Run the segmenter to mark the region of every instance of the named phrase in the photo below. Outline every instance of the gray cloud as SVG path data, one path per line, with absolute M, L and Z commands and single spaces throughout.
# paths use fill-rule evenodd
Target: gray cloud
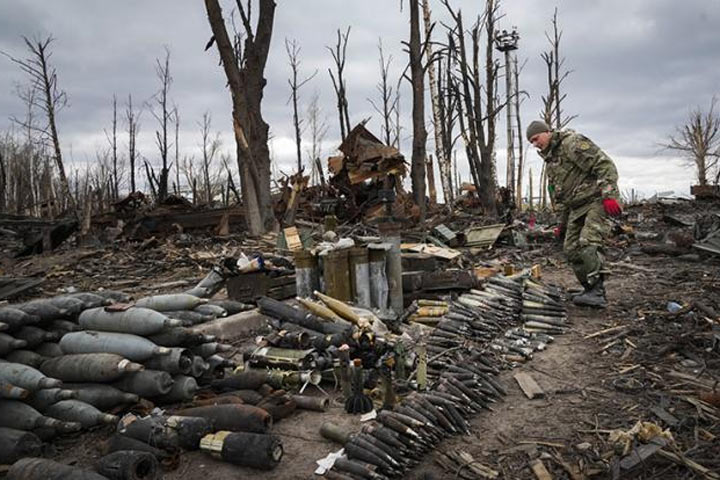
M 540 1 L 504 2 L 501 28 L 517 25 L 521 35 L 519 58 L 527 61 L 520 86 L 531 95 L 523 105 L 524 124 L 538 115 L 545 86 L 544 64 L 538 55 L 548 47 L 544 34 L 549 29 L 552 12 L 557 4 L 563 36 L 561 50 L 572 73 L 566 80 L 566 113 L 580 115 L 571 125 L 594 139 L 617 160 L 623 189 L 636 188 L 650 195 L 657 189 L 686 190 L 692 176 L 678 161 L 660 150 L 657 145 L 685 119 L 690 106 L 705 106 L 720 89 L 720 72 L 716 70 L 720 41 L 714 27 L 720 23 L 720 1 L 688 0 L 680 4 L 670 0 Z M 20 35 L 51 34 L 56 38 L 53 60 L 71 103 L 59 118 L 63 147 L 79 163 L 94 158 L 96 148 L 104 148 L 104 129 L 110 126 L 112 94 L 118 95 L 121 106 L 130 93 L 139 108 L 159 87 L 155 74 L 155 59 L 163 57 L 165 44 L 171 50 L 172 96 L 181 111 L 181 154 L 197 154 L 198 123 L 204 111 L 212 112 L 215 128 L 222 130 L 226 149 L 232 153 L 229 95 L 215 49 L 202 51 L 210 32 L 202 2 L 187 0 L 142 0 L 80 2 L 67 0 L 22 0 L 0 3 L 0 50 L 19 56 L 25 56 Z M 377 43 L 381 37 L 387 54 L 393 56 L 393 77 L 397 76 L 408 60 L 401 43 L 407 36 L 408 16 L 397 1 L 278 0 L 271 53 L 266 73 L 264 112 L 274 137 L 272 149 L 278 168 L 289 170 L 294 165 L 291 114 L 287 101 L 289 68 L 283 39 L 297 39 L 301 46 L 302 71 L 307 75 L 317 70 L 318 74 L 302 91 L 303 108 L 317 90 L 330 128 L 327 155 L 339 137 L 334 110 L 334 95 L 327 70 L 333 63 L 326 47 L 335 45 L 337 29 L 351 27 L 346 73 L 352 123 L 372 116 L 370 127 L 379 130 L 379 118 L 366 99 L 376 97 L 375 85 L 379 78 Z M 22 105 L 13 94 L 14 83 L 24 81 L 20 72 L 6 59 L 0 57 L 0 131 L 9 129 L 9 115 L 22 115 Z M 140 145 L 147 158 L 155 158 L 152 134 L 157 125 L 148 111 L 143 112 Z M 472 23 L 481 2 L 464 0 L 452 2 L 463 9 L 466 25 Z M 404 147 L 408 154 L 410 96 L 406 81 L 402 86 L 406 141 Z M 504 134 L 499 133 L 498 171 L 503 178 Z M 445 9 L 436 1 L 431 1 L 437 21 L 448 21 Z M 537 178 L 540 163 L 533 151 L 527 155 Z M 235 2 L 223 2 L 227 19 Z M 442 25 L 436 26 L 436 34 L 442 34 Z

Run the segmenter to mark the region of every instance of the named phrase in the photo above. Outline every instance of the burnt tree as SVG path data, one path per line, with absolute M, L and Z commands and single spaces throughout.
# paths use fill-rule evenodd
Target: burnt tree
M 428 77 L 432 110 L 433 114 L 433 127 L 435 150 L 446 205 L 451 205 L 454 197 L 452 187 L 451 161 L 449 152 L 446 148 L 446 142 L 443 137 L 445 124 L 443 121 L 444 114 L 443 109 L 444 108 L 442 96 L 440 92 L 440 85 L 441 81 L 438 77 L 439 68 L 433 54 L 433 43 L 430 41 L 432 28 L 429 0 L 423 0 L 423 14 L 424 28 L 426 40 L 426 54 L 428 65 Z
M 213 189 L 215 182 L 211 180 L 211 167 L 220 149 L 221 145 L 220 135 L 218 131 L 213 135 L 211 132 L 212 117 L 208 111 L 203 114 L 202 122 L 197 124 L 200 128 L 201 137 L 202 165 L 202 171 L 205 197 L 204 200 L 209 206 L 213 201 Z
M 453 59 L 453 55 L 449 54 L 451 48 L 446 48 L 442 55 L 436 60 L 438 73 L 437 77 L 436 96 L 438 104 L 439 120 L 435 125 L 439 132 L 443 150 L 447 156 L 447 164 L 439 165 L 444 189 L 450 193 L 445 193 L 445 200 L 447 205 L 452 205 L 455 198 L 454 186 L 460 186 L 457 177 L 457 165 L 451 156 L 451 152 L 455 152 L 455 145 L 459 136 L 454 133 L 455 126 L 458 121 L 460 96 L 455 94 L 458 90 L 456 78 L 454 74 L 455 65 Z M 448 45 L 453 45 L 452 34 L 448 34 Z
M 413 197 L 420 210 L 420 221 L 424 223 L 427 207 L 425 196 L 426 186 L 425 172 L 427 131 L 425 127 L 424 108 L 424 67 L 422 61 L 422 46 L 420 32 L 420 23 L 419 4 L 418 0 L 410 0 L 409 4 L 410 14 L 410 39 L 408 47 L 413 97 L 412 117 L 413 121 L 413 134 L 411 168 L 411 178 Z
M 378 43 L 380 71 L 380 80 L 376 86 L 377 91 L 380 95 L 380 102 L 378 105 L 373 99 L 367 99 L 373 108 L 382 117 L 382 138 L 386 145 L 392 145 L 393 121 L 394 112 L 398 107 L 397 103 L 398 97 L 393 95 L 393 88 L 390 83 L 389 76 L 390 66 L 392 62 L 392 55 L 386 59 L 384 53 L 381 38 Z
M 29 58 L 19 59 L 6 54 L 22 71 L 28 75 L 30 82 L 30 89 L 33 93 L 30 97 L 30 107 L 39 110 L 45 118 L 45 124 L 38 126 L 13 119 L 17 123 L 24 128 L 33 129 L 39 134 L 41 143 L 50 145 L 57 170 L 63 197 L 72 216 L 78 217 L 77 206 L 75 200 L 71 192 L 63 161 L 56 120 L 57 113 L 67 104 L 67 97 L 65 92 L 58 87 L 57 70 L 49 63 L 53 51 L 49 48 L 54 39 L 49 36 L 43 39 L 30 39 L 22 37 L 29 52 Z
M 181 195 L 180 169 L 179 148 L 179 135 L 180 123 L 179 110 L 176 104 L 173 108 L 174 130 L 174 160 L 176 175 L 174 190 L 176 195 Z
M 253 31 L 250 4 L 245 6 L 238 0 L 237 4 L 244 30 L 244 48 L 235 49 L 227 31 L 218 0 L 204 0 L 213 37 L 206 47 L 211 48 L 213 41 L 216 44 L 229 85 L 233 106 L 233 123 L 237 149 L 237 157 L 247 224 L 251 234 L 261 234 L 273 226 L 275 221 L 272 210 L 270 191 L 270 158 L 268 144 L 269 125 L 263 119 L 261 108 L 263 93 L 266 82 L 264 75 L 272 34 L 276 4 L 274 0 L 259 0 L 259 15 Z
M 292 102 L 293 108 L 293 123 L 295 135 L 297 163 L 297 170 L 299 174 L 303 170 L 301 146 L 302 140 L 302 125 L 303 121 L 300 117 L 298 108 L 299 94 L 300 89 L 312 79 L 317 74 L 317 70 L 311 75 L 302 80 L 298 79 L 299 70 L 301 62 L 299 56 L 301 50 L 297 40 L 290 41 L 286 38 L 285 45 L 291 69 L 291 78 L 287 80 L 291 90 L 290 97 L 287 102 Z
M 322 112 L 319 103 L 319 94 L 316 92 L 311 99 L 307 109 L 308 126 L 310 135 L 310 146 L 306 151 L 312 163 L 311 176 L 311 184 L 325 186 L 325 179 L 320 158 L 322 148 L 322 144 L 328 129 L 326 122 L 321 116 Z
M 336 77 L 330 68 L 328 70 L 336 95 L 339 120 L 342 141 L 350 131 L 350 126 L 346 86 L 343 74 L 346 60 L 346 53 L 350 30 L 350 26 L 343 35 L 339 29 L 337 31 L 337 42 L 334 48 L 326 47 L 330 52 L 334 60 L 337 71 Z
M 166 46 L 164 62 L 156 58 L 156 75 L 161 84 L 159 91 L 153 97 L 154 105 L 150 105 L 150 111 L 157 121 L 160 129 L 155 131 L 155 138 L 161 159 L 161 167 L 160 172 L 157 176 L 152 167 L 146 162 L 146 168 L 150 168 L 152 175 L 147 178 L 155 183 L 155 188 L 152 190 L 156 192 L 158 202 L 162 202 L 168 196 L 168 183 L 170 166 L 168 157 L 170 148 L 169 133 L 173 119 L 173 111 L 170 104 L 169 91 L 172 81 L 169 68 L 170 64 L 170 51 Z
M 0 206 L 0 212 L 5 212 L 7 201 L 6 202 L 7 182 L 7 177 L 5 161 L 3 153 L 1 149 L 0 150 Z
M 496 210 L 495 192 L 496 188 L 495 149 L 497 119 L 502 107 L 498 102 L 496 96 L 496 86 L 498 75 L 498 65 L 494 57 L 493 41 L 498 13 L 498 6 L 496 0 L 486 0 L 484 11 L 470 30 L 471 52 L 467 48 L 461 12 L 453 10 L 448 1 L 442 1 L 455 22 L 455 26 L 450 32 L 450 40 L 448 46 L 448 54 L 452 56 L 455 63 L 457 79 L 452 89 L 453 93 L 458 99 L 458 119 L 473 180 L 482 206 L 487 214 L 494 214 Z M 485 48 L 483 56 L 481 41 L 484 32 Z
M 664 147 L 672 151 L 678 152 L 683 155 L 689 164 L 695 167 L 698 185 L 703 186 L 708 185 L 708 177 L 714 168 L 719 165 L 720 155 L 720 117 L 716 110 L 717 98 L 713 97 L 708 110 L 704 112 L 698 107 L 690 112 L 686 123 L 676 129 L 676 133 L 670 136 L 670 141 Z M 713 182 L 717 185 L 720 178 L 720 168 L 718 168 Z
M 127 124 L 128 144 L 128 158 L 130 182 L 130 193 L 137 191 L 136 184 L 136 169 L 138 157 L 136 142 L 139 129 L 139 120 L 140 114 L 133 109 L 132 96 L 128 94 L 128 101 L 126 105 L 125 115 Z
M 568 94 L 562 92 L 562 84 L 572 71 L 564 70 L 565 57 L 561 57 L 560 48 L 560 44 L 562 37 L 562 32 L 559 27 L 557 7 L 555 8 L 552 20 L 552 33 L 544 33 L 550 45 L 547 51 L 543 52 L 541 56 L 546 66 L 546 70 L 548 91 L 546 95 L 542 97 L 543 109 L 541 116 L 548 125 L 557 130 L 563 128 L 569 124 L 577 115 L 566 116 L 562 108 L 562 103 L 566 98 Z
M 119 171 L 118 162 L 117 139 L 117 96 L 113 94 L 113 100 L 112 129 L 110 133 L 105 129 L 105 134 L 108 141 L 111 155 L 112 169 L 110 175 L 110 195 L 113 200 L 117 201 L 119 194 Z

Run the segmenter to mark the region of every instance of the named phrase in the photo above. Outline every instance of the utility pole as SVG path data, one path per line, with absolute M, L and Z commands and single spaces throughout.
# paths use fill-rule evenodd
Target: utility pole
M 518 48 L 519 35 L 515 26 L 511 32 L 504 30 L 496 32 L 495 37 L 495 46 L 497 50 L 504 53 L 505 61 L 506 97 L 506 102 L 505 107 L 507 115 L 506 125 L 507 139 L 506 187 L 510 192 L 512 198 L 514 196 L 515 186 L 515 164 L 514 131 L 512 117 L 513 113 L 512 102 L 517 95 L 516 88 L 513 81 L 511 62 L 511 53 Z

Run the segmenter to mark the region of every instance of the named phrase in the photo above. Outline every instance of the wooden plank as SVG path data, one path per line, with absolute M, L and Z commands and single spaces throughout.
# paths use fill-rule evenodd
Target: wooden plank
M 669 460 L 673 461 L 679 465 L 684 465 L 703 478 L 707 480 L 720 480 L 720 474 L 717 473 L 692 460 L 687 458 L 684 455 L 673 453 L 662 449 L 658 450 L 658 454 Z
M 217 227 L 225 214 L 229 215 L 229 220 L 230 226 L 244 221 L 244 211 L 237 207 L 231 207 L 227 208 L 199 211 L 184 211 L 178 212 L 166 209 L 159 209 L 150 212 L 144 217 L 139 219 L 134 222 L 149 233 L 153 233 L 166 230 L 172 227 L 172 223 L 176 223 L 186 230 L 196 228 L 208 228 Z
M 451 260 L 461 255 L 459 251 L 447 248 L 443 248 L 432 245 L 426 244 L 421 244 L 408 248 L 412 251 L 419 253 L 424 253 L 448 260 Z
M 532 441 L 522 441 L 516 442 L 520 445 L 536 445 L 551 447 L 551 448 L 564 449 L 567 445 L 554 442 L 550 442 L 534 440 Z
M 552 480 L 553 478 L 541 460 L 538 459 L 531 462 L 531 468 L 533 472 L 538 480 Z
M 537 383 L 531 375 L 525 372 L 519 372 L 514 375 L 514 379 L 516 380 L 524 394 L 530 399 L 538 398 L 542 398 L 545 394 L 541 387 Z
M 499 267 L 475 267 L 473 271 L 475 276 L 478 280 L 484 280 L 490 277 L 495 275 L 501 271 Z
M 230 215 L 226 212 L 221 218 L 216 230 L 217 234 L 220 236 L 225 236 L 229 235 L 230 231 Z
M 390 175 L 400 175 L 404 173 L 403 163 L 397 163 L 393 165 L 388 165 L 386 169 L 367 171 L 362 170 L 348 169 L 348 177 L 352 185 L 364 182 L 369 179 L 389 176 Z
M 27 290 L 34 288 L 44 282 L 44 278 L 17 278 L 5 279 L 5 277 L 0 288 L 0 299 L 9 299 Z
M 691 385 L 696 386 L 712 391 L 714 387 L 713 381 L 697 377 L 686 373 L 673 370 L 670 370 L 665 373 L 669 376 L 676 379 L 681 380 L 686 383 Z
M 657 452 L 668 443 L 663 437 L 656 437 L 649 442 L 649 443 L 640 445 L 634 449 L 625 457 L 620 460 L 620 468 L 624 470 L 629 470 L 642 463 Z
M 433 255 L 411 252 L 406 252 L 401 254 L 401 257 L 403 272 L 420 271 L 435 271 L 438 267 L 438 263 L 437 258 L 432 256 Z
M 674 416 L 661 407 L 657 406 L 650 409 L 650 411 L 667 424 L 668 426 L 673 427 L 679 424 L 679 420 Z
M 301 250 L 303 247 L 298 230 L 295 226 L 291 226 L 284 229 L 284 233 L 287 246 L 289 250 L 293 252 Z
M 338 156 L 333 156 L 328 158 L 328 169 L 332 175 L 337 175 L 341 171 L 344 165 L 345 158 L 343 154 Z
M 617 332 L 624 329 L 629 328 L 629 326 L 627 325 L 622 325 L 614 327 L 613 327 L 601 330 L 592 334 L 587 335 L 582 338 L 584 339 L 588 339 L 607 334 Z

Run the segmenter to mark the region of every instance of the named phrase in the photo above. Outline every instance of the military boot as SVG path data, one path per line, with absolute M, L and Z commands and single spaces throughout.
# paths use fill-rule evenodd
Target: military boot
M 590 285 L 586 282 L 581 281 L 582 289 L 582 291 L 574 291 L 568 292 L 567 297 L 571 300 L 578 296 L 586 293 L 591 289 Z
M 573 302 L 575 305 L 599 308 L 606 308 L 607 304 L 604 285 L 604 281 L 601 276 L 592 286 L 583 293 L 574 297 Z

